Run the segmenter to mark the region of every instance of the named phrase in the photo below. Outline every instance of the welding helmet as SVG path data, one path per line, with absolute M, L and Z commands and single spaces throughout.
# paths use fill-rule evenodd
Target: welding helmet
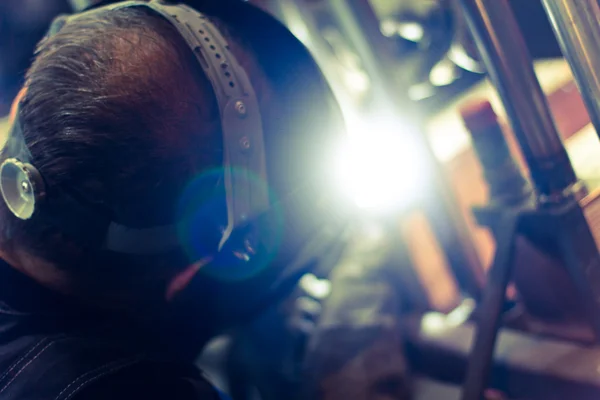
M 203 294 L 224 307 L 213 312 L 233 318 L 272 301 L 275 294 L 286 292 L 285 287 L 294 283 L 345 223 L 328 181 L 328 155 L 343 131 L 341 114 L 327 84 L 306 48 L 278 21 L 260 9 L 242 1 L 194 1 L 180 2 L 152 0 L 101 4 L 73 15 L 57 18 L 48 35 L 53 35 L 72 19 L 104 9 L 142 8 L 163 18 L 176 28 L 189 47 L 212 86 L 220 111 L 224 159 L 221 172 L 226 209 L 220 222 L 197 220 L 185 213 L 167 224 L 157 224 L 149 214 L 146 226 L 126 226 L 116 211 L 111 215 L 99 214 L 65 189 L 47 187 L 43 170 L 38 170 L 27 145 L 32 138 L 24 136 L 18 111 L 8 139 L 3 149 L 0 170 L 0 187 L 4 201 L 15 216 L 21 219 L 44 218 L 73 238 L 99 237 L 104 251 L 144 257 L 162 254 L 185 247 L 194 261 L 194 240 L 203 240 L 194 234 L 196 226 L 209 226 L 219 238 L 213 249 L 214 260 L 204 274 Z M 227 43 L 209 17 L 215 17 L 234 28 L 250 46 L 282 102 L 282 118 L 275 122 L 262 118 L 255 92 L 244 70 L 231 52 Z M 214 296 L 231 296 L 232 291 L 245 298 L 243 310 L 237 300 L 236 313 L 223 302 L 215 301 Z M 194 214 L 193 195 L 182 208 Z

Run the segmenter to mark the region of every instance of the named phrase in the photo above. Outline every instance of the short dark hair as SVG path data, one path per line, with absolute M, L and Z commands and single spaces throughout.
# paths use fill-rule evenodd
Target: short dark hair
M 25 138 L 32 155 L 32 162 L 44 176 L 49 187 L 66 188 L 100 208 L 118 210 L 127 218 L 118 222 L 135 227 L 147 225 L 150 219 L 154 225 L 173 221 L 175 203 L 185 186 L 196 173 L 222 165 L 220 122 L 216 101 L 210 86 L 188 46 L 169 22 L 145 10 L 131 8 L 111 11 L 107 10 L 77 17 L 64 26 L 59 33 L 40 44 L 36 57 L 27 75 L 27 91 L 21 103 L 20 118 Z M 66 269 L 93 267 L 100 263 L 109 263 L 116 269 L 135 262 L 134 258 L 109 256 L 100 251 L 98 244 L 82 243 L 34 217 L 27 221 L 18 220 L 2 205 L 0 210 L 2 221 L 1 245 L 9 250 L 17 247 Z M 256 68 L 245 65 L 260 101 L 262 86 Z M 220 27 L 235 52 L 244 47 L 230 28 Z

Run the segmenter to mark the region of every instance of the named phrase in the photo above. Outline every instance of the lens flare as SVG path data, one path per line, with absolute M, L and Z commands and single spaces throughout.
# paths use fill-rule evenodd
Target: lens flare
M 269 219 L 268 224 L 260 222 L 252 225 L 252 229 L 239 240 L 231 239 L 237 247 L 231 248 L 228 254 L 222 254 L 218 252 L 219 244 L 228 222 L 224 188 L 222 184 L 223 170 L 214 170 L 200 175 L 192 180 L 180 198 L 179 207 L 180 218 L 179 231 L 179 237 L 188 257 L 192 261 L 210 257 L 212 262 L 202 268 L 201 273 L 222 281 L 239 281 L 247 279 L 258 274 L 268 266 L 277 252 L 283 236 L 283 212 L 277 212 L 277 206 L 272 213 L 273 217 Z M 247 237 L 258 238 L 256 243 L 251 242 Z M 272 203 L 277 203 L 274 195 L 271 191 Z M 261 179 L 253 176 L 248 179 Z M 268 185 L 262 181 L 258 183 Z

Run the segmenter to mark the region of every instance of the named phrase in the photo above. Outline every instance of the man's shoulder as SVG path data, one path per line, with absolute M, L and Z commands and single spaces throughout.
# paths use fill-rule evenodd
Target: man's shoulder
M 87 338 L 58 335 L 56 336 L 33 336 L 21 337 L 0 346 L 0 352 L 7 361 L 0 369 L 0 394 L 16 400 L 38 398 L 54 398 L 62 400 L 128 399 L 137 398 L 151 399 L 198 400 L 220 400 L 217 390 L 208 382 L 194 365 L 168 362 L 150 357 L 136 351 L 130 347 Z
M 185 374 L 179 374 L 166 366 L 161 366 L 154 363 L 139 363 L 98 380 L 74 396 L 73 400 L 127 400 L 138 398 L 148 400 L 221 400 L 219 393 L 209 382 L 200 375 L 192 377 Z

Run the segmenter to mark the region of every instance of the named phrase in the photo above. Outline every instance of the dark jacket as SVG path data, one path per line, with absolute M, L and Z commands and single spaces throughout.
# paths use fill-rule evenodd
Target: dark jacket
M 170 362 L 154 353 L 144 344 L 144 338 L 123 331 L 120 324 L 108 317 L 93 313 L 38 285 L 0 261 L 0 400 L 38 400 L 53 399 L 60 400 L 131 399 L 216 400 L 221 398 L 217 392 L 194 366 Z

